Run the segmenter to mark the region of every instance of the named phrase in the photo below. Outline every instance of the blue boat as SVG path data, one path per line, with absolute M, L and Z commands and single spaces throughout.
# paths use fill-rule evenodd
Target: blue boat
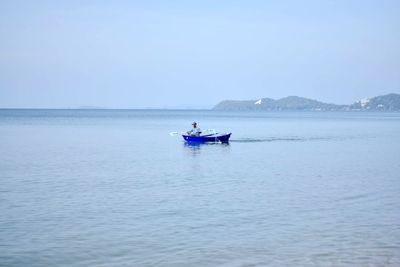
M 223 134 L 212 134 L 196 136 L 188 135 L 182 135 L 185 141 L 190 142 L 197 142 L 201 143 L 208 142 L 218 142 L 225 143 L 229 142 L 229 139 L 231 135 L 231 133 L 227 133 Z

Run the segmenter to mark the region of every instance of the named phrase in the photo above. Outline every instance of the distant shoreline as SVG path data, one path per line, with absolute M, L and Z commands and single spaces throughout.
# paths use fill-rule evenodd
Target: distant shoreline
M 3 111 L 27 111 L 31 110 L 42 111 L 201 111 L 214 112 L 237 113 L 292 113 L 399 113 L 400 110 L 337 110 L 230 110 L 208 109 L 180 109 L 158 108 L 95 108 L 91 109 L 87 108 L 0 108 L 0 112 Z
M 214 110 L 233 111 L 249 111 L 253 110 L 268 111 L 313 111 L 317 112 L 326 111 L 379 111 L 377 112 L 386 111 L 400 111 L 400 94 L 390 93 L 392 94 L 383 95 L 370 98 L 365 98 L 348 105 L 341 105 L 323 102 L 307 98 L 296 96 L 290 96 L 279 99 L 263 98 L 256 100 L 225 100 L 220 102 L 213 108 Z
M 63 107 L 50 108 L 48 107 L 0 107 L 0 110 L 87 110 L 158 110 L 185 111 L 183 110 L 202 111 L 249 112 L 253 111 L 256 112 L 400 112 L 400 94 L 391 93 L 386 95 L 378 96 L 370 98 L 365 98 L 348 105 L 341 105 L 321 102 L 316 100 L 295 96 L 291 96 L 279 99 L 263 98 L 256 100 L 223 100 L 212 108 L 196 107 L 185 108 L 186 105 L 181 105 L 181 107 L 160 107 L 122 108 L 93 106 Z

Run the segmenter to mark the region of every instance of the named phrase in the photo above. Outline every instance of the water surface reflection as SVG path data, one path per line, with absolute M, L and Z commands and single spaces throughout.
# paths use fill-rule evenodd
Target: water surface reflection
M 187 153 L 194 157 L 198 155 L 200 155 L 201 151 L 206 151 L 207 153 L 211 152 L 210 153 L 218 151 L 225 151 L 223 152 L 229 151 L 230 147 L 230 143 L 229 142 L 225 143 L 210 143 L 190 142 L 183 142 L 183 146 L 185 153 Z

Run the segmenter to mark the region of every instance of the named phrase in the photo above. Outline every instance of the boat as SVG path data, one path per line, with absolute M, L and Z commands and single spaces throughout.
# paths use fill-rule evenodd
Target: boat
M 201 143 L 208 142 L 218 142 L 225 143 L 229 142 L 229 139 L 231 135 L 231 133 L 227 133 L 223 134 L 210 134 L 197 136 L 193 135 L 182 135 L 185 141 L 190 142 L 197 142 Z

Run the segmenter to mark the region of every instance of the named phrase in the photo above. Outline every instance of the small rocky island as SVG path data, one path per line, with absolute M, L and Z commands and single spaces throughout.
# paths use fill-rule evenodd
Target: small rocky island
M 341 105 L 333 104 L 296 96 L 291 96 L 276 100 L 269 98 L 263 98 L 256 100 L 246 100 L 242 101 L 238 100 L 226 100 L 221 102 L 214 107 L 213 110 L 236 111 L 251 111 L 255 110 L 264 111 L 400 111 L 400 94 L 395 94 L 390 94 L 369 98 L 362 99 L 350 105 Z

